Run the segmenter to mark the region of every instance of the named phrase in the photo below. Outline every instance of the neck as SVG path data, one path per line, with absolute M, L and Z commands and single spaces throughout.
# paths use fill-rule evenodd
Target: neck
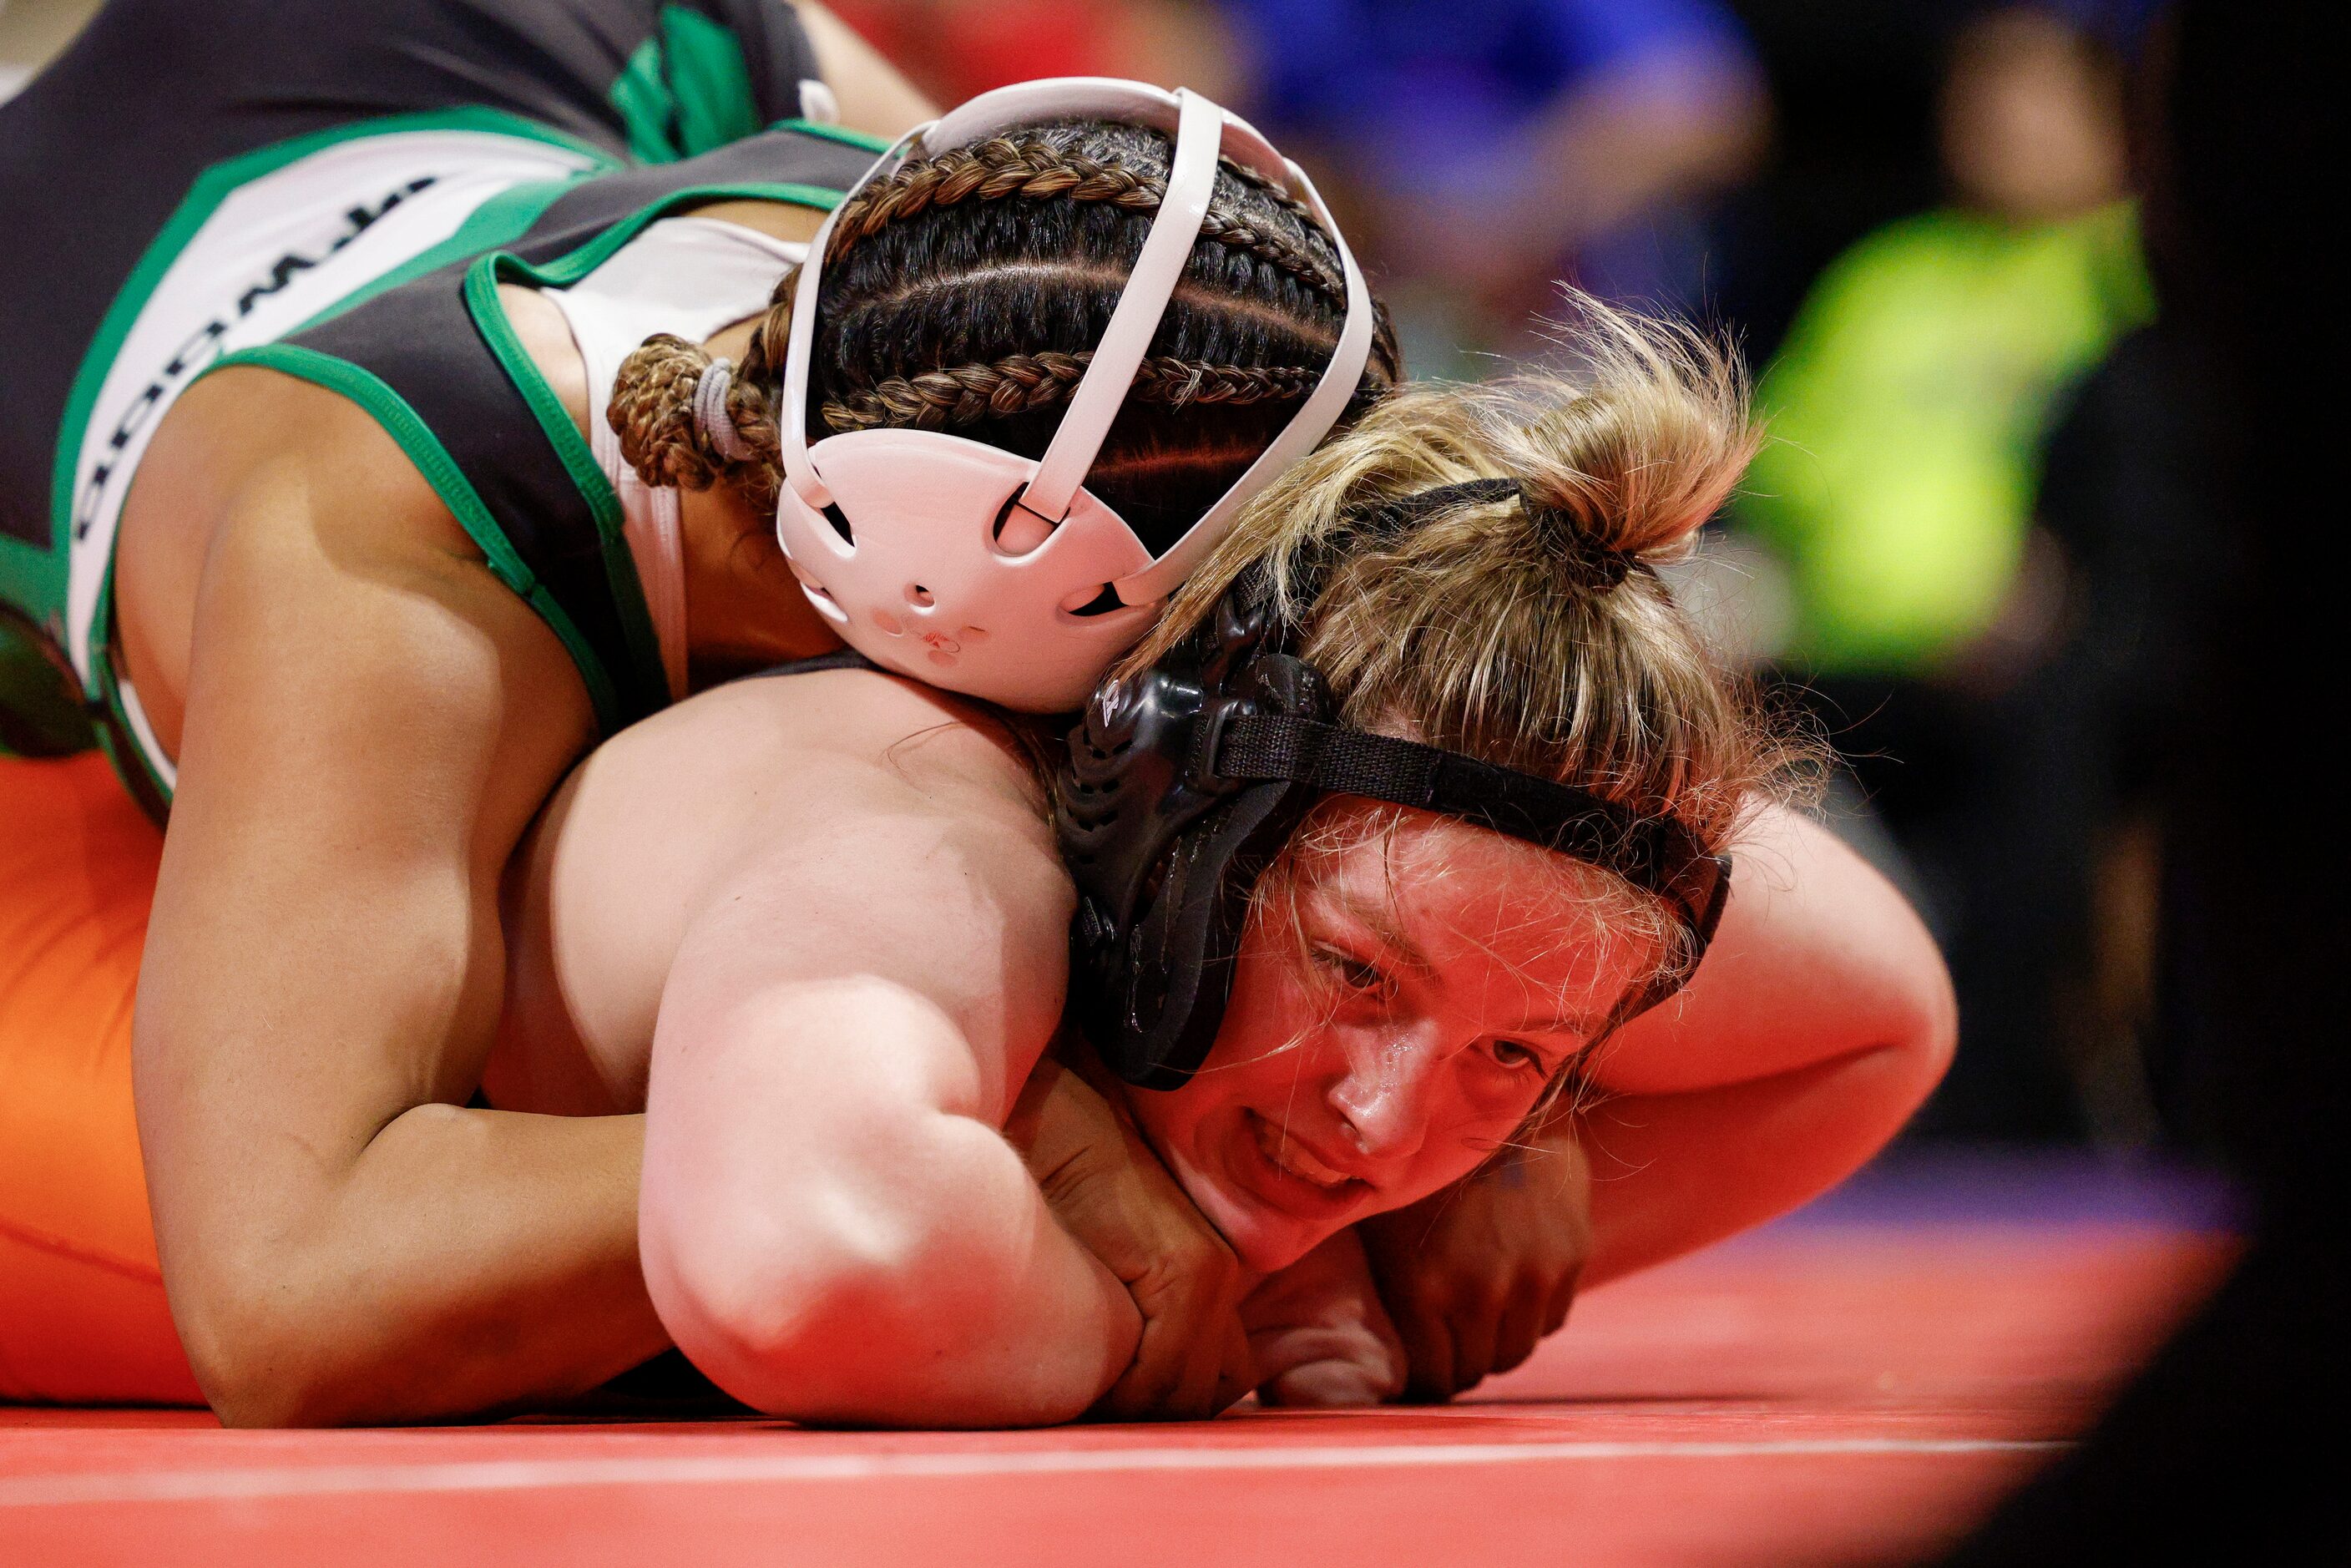
M 842 644 L 806 600 L 778 544 L 772 517 L 752 507 L 730 486 L 721 484 L 701 491 L 681 491 L 680 512 L 686 601 L 689 688 L 698 689 L 778 663 L 832 651 Z M 703 345 L 714 356 L 742 363 L 756 320 L 745 320 L 724 329 Z

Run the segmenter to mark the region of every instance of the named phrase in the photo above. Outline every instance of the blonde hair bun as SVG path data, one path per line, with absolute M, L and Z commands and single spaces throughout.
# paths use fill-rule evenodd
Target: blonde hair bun
M 1810 748 L 1764 718 L 1738 673 L 1725 667 L 1649 565 L 1679 555 L 1731 494 L 1760 444 L 1743 370 L 1731 345 L 1691 329 L 1569 294 L 1567 319 L 1553 328 L 1564 368 L 1480 384 L 1407 384 L 1262 493 L 1120 672 L 1145 669 L 1208 614 L 1244 571 L 1265 570 L 1346 724 L 1410 737 L 1577 786 L 1646 815 L 1672 814 L 1718 851 L 1759 789 L 1799 792 Z M 1400 526 L 1364 527 L 1379 514 Z
M 1567 317 L 1552 331 L 1569 363 L 1565 375 L 1520 377 L 1472 391 L 1495 461 L 1520 482 L 1537 520 L 1566 523 L 1584 547 L 1655 561 L 1685 553 L 1694 534 L 1725 505 L 1760 445 L 1761 434 L 1751 420 L 1746 378 L 1732 346 L 1679 322 L 1630 314 L 1570 290 Z

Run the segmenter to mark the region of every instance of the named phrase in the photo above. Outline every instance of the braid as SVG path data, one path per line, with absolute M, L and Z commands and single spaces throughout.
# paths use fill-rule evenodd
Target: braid
M 1093 357 L 1089 350 L 1073 353 L 1016 354 L 990 362 L 963 364 L 883 381 L 872 388 L 852 391 L 823 404 L 826 424 L 837 431 L 909 426 L 929 429 L 1016 414 L 1048 406 L 1068 398 Z M 1178 407 L 1192 403 L 1244 405 L 1261 402 L 1301 399 L 1310 394 L 1322 372 L 1304 367 L 1260 367 L 1195 363 L 1158 355 L 1139 367 L 1130 396 L 1134 401 Z
M 883 428 L 950 429 L 1033 457 L 1046 449 L 1118 294 L 1098 262 L 1129 248 L 1165 204 L 1168 139 L 1140 128 L 1081 121 L 1022 130 L 905 165 L 851 196 L 833 219 L 823 310 L 812 348 L 808 435 Z M 1104 454 L 1151 453 L 1148 477 L 1108 478 L 1102 495 L 1148 540 L 1181 533 L 1230 483 L 1245 454 L 1275 438 L 1284 416 L 1321 383 L 1321 361 L 1348 304 L 1337 246 L 1311 211 L 1273 179 L 1222 159 L 1200 238 L 1186 270 L 1201 286 L 1178 293 L 1131 386 L 1132 415 L 1123 415 Z M 654 336 L 622 363 L 607 412 L 628 461 L 650 486 L 731 486 L 756 508 L 773 509 L 781 489 L 777 408 L 799 272 L 779 277 L 728 389 L 725 407 L 747 458 L 730 462 L 694 413 L 711 361 L 703 350 L 668 336 Z M 1376 306 L 1373 359 L 1349 412 L 1384 393 L 1396 377 L 1394 336 Z
M 780 386 L 800 268 L 795 266 L 782 275 L 771 293 L 769 305 L 750 336 L 740 373 L 743 380 L 760 387 Z
M 1041 137 L 998 137 L 910 163 L 857 193 L 840 212 L 829 249 L 837 256 L 888 225 L 928 209 L 974 200 L 1067 198 L 1081 203 L 1102 203 L 1136 214 L 1155 214 L 1165 197 L 1165 180 L 1062 149 Z M 1335 267 L 1284 234 L 1259 226 L 1213 197 L 1200 230 L 1202 237 L 1243 250 L 1290 275 L 1326 298 L 1343 306 L 1346 284 Z M 1319 223 L 1303 204 L 1272 190 L 1270 181 L 1222 158 L 1219 168 L 1275 198 L 1301 216 L 1309 234 L 1320 234 Z
M 606 420 L 620 440 L 623 456 L 647 486 L 702 490 L 724 476 L 750 497 L 774 500 L 778 447 L 773 412 L 763 391 L 747 376 L 735 377 L 728 388 L 726 408 L 739 437 L 752 451 L 751 458 L 735 462 L 716 450 L 696 419 L 694 407 L 695 389 L 714 361 L 705 349 L 670 334 L 655 334 L 625 358 L 615 377 Z

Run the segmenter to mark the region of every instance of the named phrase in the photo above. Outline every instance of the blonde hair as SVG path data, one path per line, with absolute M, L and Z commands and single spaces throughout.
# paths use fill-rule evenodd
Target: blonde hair
M 1114 673 L 1123 677 L 1151 665 L 1203 620 L 1245 571 L 1264 570 L 1346 724 L 1427 742 L 1579 787 L 1646 815 L 1671 815 L 1718 852 L 1761 792 L 1799 789 L 1811 768 L 1808 747 L 1765 718 L 1747 685 L 1716 653 L 1654 569 L 1689 551 L 1695 533 L 1729 498 L 1761 443 L 1740 361 L 1730 346 L 1678 324 L 1643 318 L 1573 293 L 1559 339 L 1570 369 L 1479 385 L 1422 383 L 1400 389 L 1256 498 L 1208 562 L 1181 589 L 1162 622 Z M 1366 511 L 1437 488 L 1480 479 L 1516 480 L 1520 493 L 1441 508 L 1405 532 L 1368 536 L 1353 525 Z M 1652 899 L 1609 899 L 1618 915 L 1663 936 Z M 1311 821 L 1282 858 L 1285 865 L 1328 843 Z M 1310 559 L 1329 562 L 1311 603 L 1298 601 Z M 1275 873 L 1261 885 L 1260 915 L 1290 877 Z

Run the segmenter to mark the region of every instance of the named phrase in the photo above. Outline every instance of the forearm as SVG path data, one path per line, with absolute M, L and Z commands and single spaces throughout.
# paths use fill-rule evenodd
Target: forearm
M 1580 1282 L 1587 1287 L 1689 1252 L 1785 1212 L 1830 1187 L 1862 1165 L 1898 1131 L 1940 1075 L 1941 1057 L 1923 1049 L 1886 1046 L 1768 1078 L 1700 1092 L 1607 1099 L 1573 1117 L 1569 1126 L 1590 1163 L 1591 1249 Z
M 1587 1070 L 1596 1098 L 1573 1126 L 1591 1166 L 1594 1239 L 1585 1285 L 1690 1250 L 1789 1209 L 1844 1178 L 1891 1138 L 1942 1077 L 1956 1040 L 1956 1015 L 1948 974 L 1930 937 L 1896 891 L 1817 824 L 1777 807 L 1762 812 L 1738 846 L 1732 900 L 1715 944 L 1688 990 L 1602 1046 Z
M 1917 915 L 1887 882 L 1821 826 L 1782 807 L 1764 808 L 1735 844 L 1731 897 L 1712 946 L 1687 989 L 1601 1043 L 1583 1071 L 1602 1092 L 1640 1096 L 1696 1092 L 1767 1079 L 1865 1052 L 1891 1049 L 1912 1057 L 1932 1082 L 1947 1063 L 1956 1035 L 1956 1009 L 1945 964 Z
M 190 1259 L 165 1258 L 178 1325 L 214 1406 L 232 1426 L 370 1425 L 455 1418 L 544 1403 L 586 1391 L 664 1349 L 667 1342 L 647 1298 L 636 1260 L 635 1190 L 642 1145 L 642 1117 L 549 1119 L 433 1104 L 394 1117 L 350 1166 L 279 1232 Z
M 1071 1419 L 1094 1402 L 1133 1358 L 1141 1322 L 1121 1282 L 1060 1228 L 1019 1155 L 996 1129 L 963 1040 L 937 1009 L 881 982 L 848 981 L 789 988 L 703 1025 L 664 1017 L 652 1091 L 643 1209 L 644 1270 L 664 1324 L 698 1365 L 731 1394 L 772 1415 L 872 1425 L 1027 1426 Z

